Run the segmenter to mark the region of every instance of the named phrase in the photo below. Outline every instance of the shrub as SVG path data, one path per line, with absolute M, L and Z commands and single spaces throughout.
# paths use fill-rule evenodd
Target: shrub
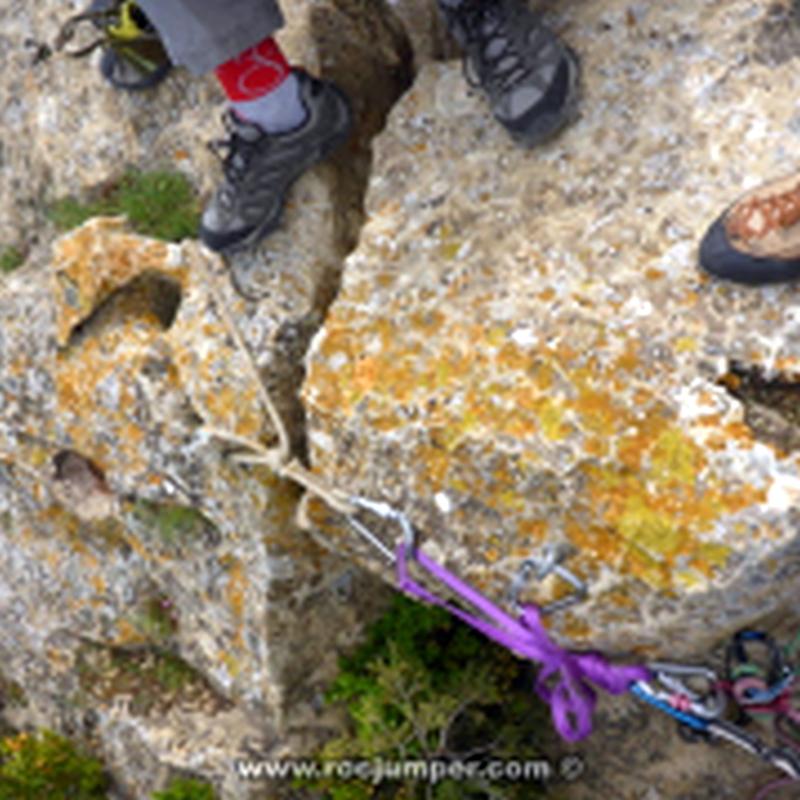
M 554 740 L 548 710 L 533 694 L 531 667 L 437 607 L 426 606 L 397 594 L 388 611 L 367 630 L 364 642 L 351 655 L 340 659 L 340 672 L 326 694 L 327 701 L 343 703 L 351 722 L 347 731 L 328 742 L 317 756 L 322 761 L 335 759 L 399 761 L 410 759 L 481 762 L 493 759 L 537 759 Z M 545 787 L 540 784 L 445 779 L 433 785 L 412 779 L 385 781 L 376 787 L 367 781 L 326 779 L 297 781 L 294 786 L 324 793 L 325 800 L 366 800 L 370 798 L 457 800 L 486 797 L 515 799 L 544 797 Z
M 118 181 L 93 192 L 87 198 L 79 200 L 73 197 L 62 198 L 51 205 L 47 215 L 59 230 L 69 230 L 79 226 L 92 217 L 107 215 L 125 215 L 135 231 L 145 235 L 170 241 L 179 241 L 184 238 L 196 236 L 200 210 L 193 188 L 186 177 L 177 172 L 165 170 L 145 172 L 129 168 Z
M 108 780 L 99 761 L 81 751 L 74 743 L 46 729 L 33 734 L 23 733 L 0 740 L 0 800 L 101 800 L 107 797 Z
M 152 800 L 216 800 L 216 796 L 212 786 L 205 782 L 196 779 L 178 778 L 172 781 L 164 790 L 156 792 L 152 796 Z
M 22 251 L 19 248 L 11 246 L 0 250 L 0 273 L 9 273 L 17 269 L 24 263 L 25 257 Z

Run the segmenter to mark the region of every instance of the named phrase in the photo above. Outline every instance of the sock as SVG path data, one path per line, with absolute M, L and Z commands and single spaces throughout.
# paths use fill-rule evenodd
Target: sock
M 273 39 L 269 38 L 216 68 L 215 73 L 229 100 L 232 108 L 241 119 L 257 125 L 268 133 L 280 133 L 301 126 L 308 114 L 300 94 L 300 82 Z

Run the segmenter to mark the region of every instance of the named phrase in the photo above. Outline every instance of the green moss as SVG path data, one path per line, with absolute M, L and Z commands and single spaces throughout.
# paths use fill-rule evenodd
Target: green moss
M 155 594 L 145 598 L 140 604 L 139 611 L 132 616 L 132 623 L 142 634 L 155 643 L 162 645 L 173 639 L 178 630 L 178 621 L 170 599 L 164 594 Z
M 161 504 L 140 500 L 133 505 L 131 511 L 134 525 L 156 534 L 162 543 L 173 549 L 187 542 L 208 538 L 213 526 L 201 513 L 192 507 L 169 504 Z
M 340 662 L 340 672 L 327 693 L 328 702 L 343 703 L 349 718 L 349 729 L 326 744 L 318 755 L 319 760 L 345 759 L 398 761 L 407 759 L 485 761 L 492 759 L 536 759 L 556 746 L 548 709 L 532 694 L 530 666 L 461 623 L 441 609 L 423 605 L 397 595 L 387 613 L 367 630 L 363 644 Z M 508 800 L 543 797 L 549 787 L 529 782 L 516 783 L 445 779 L 433 785 L 412 778 L 384 781 L 378 789 L 367 781 L 326 779 L 296 782 L 295 787 L 324 792 L 329 800 L 365 800 L 378 796 L 395 800 L 501 798 Z
M 216 800 L 216 796 L 212 786 L 205 782 L 196 779 L 178 778 L 172 781 L 164 790 L 156 792 L 152 796 L 152 800 Z
M 57 798 L 68 798 L 72 800 L 106 800 L 109 782 L 101 763 L 81 750 L 70 741 L 48 730 L 43 730 L 34 734 L 23 733 L 0 740 L 0 800 L 53 800 Z
M 24 253 L 17 248 L 12 246 L 0 250 L 0 273 L 10 273 L 17 269 L 24 263 L 25 257 Z
M 188 179 L 180 173 L 164 170 L 147 172 L 130 169 L 115 183 L 93 192 L 87 197 L 80 199 L 69 197 L 56 200 L 48 210 L 48 216 L 58 229 L 64 231 L 73 229 L 94 216 L 125 215 L 135 231 L 144 235 L 169 241 L 178 241 L 196 236 L 200 211 L 198 200 Z
M 165 692 L 179 692 L 188 686 L 197 676 L 195 670 L 180 658 L 172 654 L 161 654 L 156 660 L 153 671 L 154 678 L 160 685 Z
M 197 677 L 195 671 L 179 657 L 174 654 L 150 651 L 145 658 L 139 653 L 132 653 L 121 650 L 114 650 L 112 656 L 112 667 L 139 679 L 141 687 L 147 686 L 158 695 L 179 692 Z

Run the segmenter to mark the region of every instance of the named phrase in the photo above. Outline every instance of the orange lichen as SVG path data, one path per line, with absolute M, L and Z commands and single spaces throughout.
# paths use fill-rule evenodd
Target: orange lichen
M 180 282 L 186 268 L 168 267 L 168 247 L 167 243 L 144 239 L 125 232 L 124 222 L 118 219 L 99 219 L 91 222 L 57 241 L 54 247 L 53 271 L 56 294 L 65 298 L 58 306 L 57 330 L 59 344 L 66 344 L 72 329 L 113 293 L 147 271 L 162 270 Z M 66 301 L 77 296 L 77 304 Z
M 561 634 L 566 640 L 578 642 L 584 640 L 590 640 L 595 634 L 587 620 L 583 619 L 576 615 L 571 613 L 566 615 L 566 619 L 560 623 L 559 629 Z
M 244 568 L 240 561 L 232 558 L 227 567 L 228 581 L 226 589 L 226 595 L 233 617 L 236 622 L 235 645 L 240 648 L 244 647 L 243 633 L 246 592 L 246 576 Z
M 119 646 L 127 646 L 147 643 L 147 638 L 142 631 L 125 618 L 118 618 L 116 621 L 116 635 L 113 640 L 112 644 Z
M 426 495 L 446 487 L 469 494 L 517 521 L 525 514 L 527 500 L 519 489 L 518 470 L 511 470 L 497 443 L 502 436 L 524 443 L 534 437 L 546 443 L 565 443 L 595 462 L 584 466 L 583 492 L 574 499 L 576 519 L 566 524 L 567 537 L 590 555 L 661 588 L 669 588 L 677 559 L 687 557 L 701 574 L 717 568 L 716 551 L 702 549 L 717 521 L 764 500 L 764 491 L 749 488 L 733 489 L 714 473 L 709 449 L 697 442 L 720 437 L 736 437 L 745 446 L 753 440 L 746 425 L 724 423 L 716 412 L 696 422 L 704 431 L 697 441 L 677 421 L 674 409 L 640 384 L 631 390 L 630 377 L 642 380 L 652 370 L 637 339 L 624 340 L 620 348 L 611 332 L 584 327 L 568 340 L 529 348 L 518 347 L 504 326 L 435 318 L 437 344 L 430 344 L 431 319 L 423 312 L 414 312 L 406 329 L 400 332 L 391 311 L 377 323 L 351 306 L 334 311 L 317 357 L 311 363 L 305 396 L 328 427 L 356 413 L 363 416 L 359 423 L 388 434 L 405 426 L 408 419 L 422 419 L 431 444 L 408 455 L 415 466 L 415 487 Z M 537 451 L 527 447 L 516 464 L 528 467 L 543 461 Z M 679 353 L 696 350 L 695 340 L 681 339 L 676 346 Z M 494 464 L 490 481 L 479 465 L 489 459 Z M 530 535 L 547 530 L 546 524 L 538 520 Z M 345 366 L 332 367 L 331 359 L 344 356 Z M 475 454 L 477 443 L 485 443 L 486 454 Z M 356 363 L 367 341 L 370 353 Z M 616 357 L 602 358 L 599 352 L 616 351 Z M 592 523 L 578 523 L 577 514 Z

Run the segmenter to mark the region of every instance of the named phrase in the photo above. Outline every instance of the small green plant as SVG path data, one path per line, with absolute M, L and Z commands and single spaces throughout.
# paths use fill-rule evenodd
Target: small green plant
M 148 172 L 128 169 L 119 180 L 93 192 L 85 199 L 69 197 L 55 201 L 48 210 L 48 216 L 59 230 L 69 230 L 79 226 L 92 217 L 107 215 L 126 215 L 133 229 L 141 234 L 169 241 L 179 241 L 185 238 L 196 236 L 200 210 L 197 197 L 187 178 L 178 172 L 163 170 Z
M 154 675 L 155 679 L 165 691 L 177 692 L 183 689 L 196 678 L 196 672 L 185 662 L 177 656 L 169 653 L 158 654 L 154 669 Z
M 132 510 L 133 521 L 140 526 L 156 533 L 161 541 L 168 546 L 176 547 L 188 540 L 207 536 L 210 523 L 200 512 L 191 507 L 171 504 L 160 504 L 138 499 Z
M 158 593 L 145 598 L 141 604 L 138 612 L 132 617 L 133 624 L 146 636 L 152 641 L 161 644 L 168 642 L 174 637 L 178 630 L 178 618 L 171 600 L 165 595 Z
M 157 647 L 130 650 L 92 645 L 85 645 L 79 652 L 76 661 L 76 669 L 82 694 L 89 702 L 98 700 L 108 702 L 121 695 L 131 696 L 130 708 L 133 714 L 146 716 L 166 712 L 175 705 L 179 705 L 190 696 L 194 698 L 203 697 L 210 705 L 215 704 L 216 696 L 200 675 L 177 655 Z
M 0 273 L 10 273 L 20 267 L 24 263 L 25 257 L 22 251 L 16 247 L 11 246 L 0 250 Z
M 421 604 L 397 595 L 386 613 L 368 629 L 363 644 L 340 662 L 340 672 L 327 693 L 327 701 L 344 703 L 350 722 L 348 730 L 327 743 L 318 755 L 321 761 L 344 759 L 394 762 L 411 759 L 481 763 L 496 759 L 536 759 L 554 743 L 548 709 L 533 695 L 530 667 L 438 608 Z M 297 781 L 294 787 L 324 792 L 325 800 L 367 800 L 378 797 L 395 800 L 462 800 L 491 797 L 506 800 L 543 797 L 545 789 L 540 783 L 488 781 L 479 777 L 463 780 L 445 779 L 433 785 L 411 778 L 381 782 L 376 786 L 365 780 L 340 781 L 330 778 Z
M 0 800 L 53 800 L 62 798 L 72 800 L 105 800 L 109 783 L 101 762 L 83 752 L 73 743 L 49 730 L 42 730 L 36 733 L 23 733 L 0 740 Z
M 175 778 L 164 790 L 156 792 L 152 795 L 152 800 L 216 800 L 216 795 L 212 786 L 205 782 L 196 779 L 184 778 Z
M 195 671 L 178 656 L 168 652 L 150 651 L 144 656 L 139 653 L 131 653 L 121 650 L 117 650 L 112 653 L 112 667 L 137 679 L 142 683 L 142 690 L 147 686 L 158 693 L 171 692 L 178 692 L 187 686 L 196 676 Z

